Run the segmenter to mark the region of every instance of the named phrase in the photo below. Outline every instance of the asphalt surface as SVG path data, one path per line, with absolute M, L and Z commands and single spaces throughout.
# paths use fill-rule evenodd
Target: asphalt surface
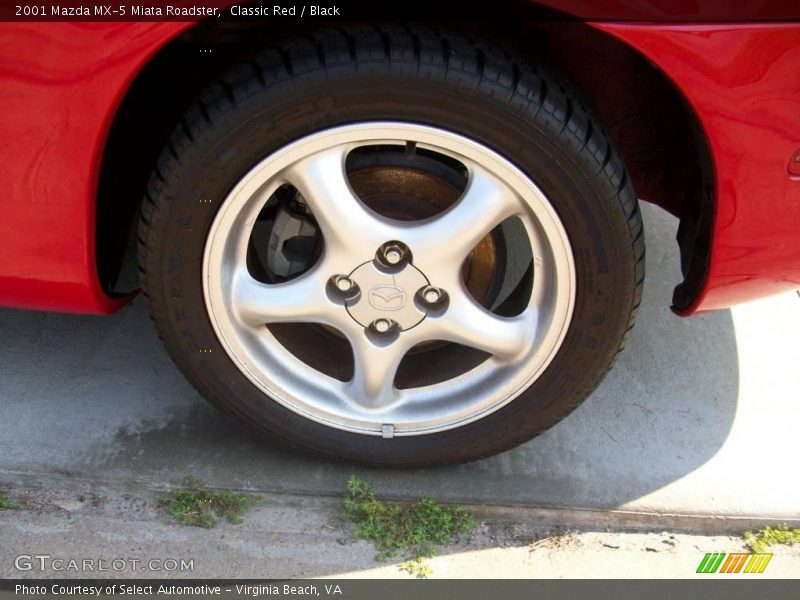
M 443 501 L 572 509 L 632 511 L 659 515 L 666 528 L 676 516 L 764 518 L 785 521 L 800 519 L 800 480 L 796 476 L 800 442 L 796 427 L 800 419 L 800 298 L 794 293 L 684 320 L 668 311 L 672 288 L 680 278 L 674 237 L 677 221 L 656 208 L 644 206 L 647 247 L 647 279 L 638 324 L 614 369 L 592 396 L 561 424 L 521 447 L 489 459 L 452 468 L 401 471 L 356 468 L 304 456 L 256 438 L 206 404 L 178 372 L 161 347 L 140 297 L 122 312 L 107 318 L 0 310 L 0 484 L 13 491 L 36 479 L 57 478 L 159 487 L 175 484 L 190 474 L 214 486 L 312 497 L 339 496 L 350 473 L 360 474 L 384 494 L 398 499 L 428 495 Z

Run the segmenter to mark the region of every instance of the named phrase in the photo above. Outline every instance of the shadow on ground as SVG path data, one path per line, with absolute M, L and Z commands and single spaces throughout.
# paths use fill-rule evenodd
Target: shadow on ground
M 136 481 L 150 485 L 174 484 L 189 473 L 214 486 L 307 494 L 341 494 L 348 475 L 355 472 L 374 484 L 383 495 L 400 498 L 427 495 L 443 500 L 560 507 L 609 508 L 629 503 L 685 476 L 708 461 L 724 444 L 732 425 L 738 398 L 737 352 L 732 319 L 728 310 L 682 320 L 668 311 L 672 288 L 678 280 L 674 219 L 653 207 L 645 207 L 648 273 L 639 322 L 614 369 L 589 400 L 555 428 L 519 448 L 485 460 L 451 468 L 405 471 L 354 468 L 304 456 L 254 437 L 206 404 L 176 370 L 162 349 L 140 298 L 120 313 L 107 318 L 46 314 L 8 310 L 0 311 L 0 472 L 40 474 L 56 473 L 106 480 Z

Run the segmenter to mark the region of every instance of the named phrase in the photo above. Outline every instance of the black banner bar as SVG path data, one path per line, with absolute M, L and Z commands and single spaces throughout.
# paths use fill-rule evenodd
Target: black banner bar
M 212 19 L 253 22 L 263 21 L 282 22 L 292 21 L 315 22 L 357 21 L 458 22 L 497 22 L 573 20 L 672 23 L 800 21 L 800 3 L 796 0 L 697 0 L 690 2 L 679 2 L 644 0 L 605 0 L 593 2 L 585 0 L 496 0 L 481 2 L 471 2 L 460 0 L 435 0 L 424 2 L 409 0 L 335 0 L 307 3 L 294 0 L 252 0 L 245 2 L 234 0 L 0 0 L 0 21 L 18 22 L 197 21 Z
M 800 597 L 800 587 L 796 581 L 779 580 L 729 579 L 712 575 L 704 580 L 406 580 L 340 580 L 334 579 L 271 581 L 245 580 L 90 580 L 83 579 L 61 580 L 0 580 L 0 600 L 31 598 L 70 599 L 111 598 L 250 598 L 254 600 L 316 598 L 335 600 L 409 600 L 479 600 L 492 599 L 503 600 L 572 599 L 613 600 L 639 598 L 650 600 L 667 600 L 701 598 L 708 600 L 724 599 L 729 600 L 789 600 Z

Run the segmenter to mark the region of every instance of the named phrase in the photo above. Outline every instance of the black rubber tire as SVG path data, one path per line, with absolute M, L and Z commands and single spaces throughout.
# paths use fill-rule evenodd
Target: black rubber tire
M 206 398 L 261 432 L 299 447 L 339 459 L 363 464 L 416 466 L 462 462 L 510 449 L 558 423 L 595 389 L 623 346 L 634 323 L 644 278 L 643 226 L 635 197 L 623 164 L 603 128 L 566 84 L 540 65 L 532 65 L 482 43 L 420 27 L 363 27 L 346 31 L 324 30 L 263 52 L 258 60 L 237 67 L 199 98 L 176 129 L 153 174 L 141 213 L 139 255 L 141 282 L 162 340 L 179 368 Z M 563 345 L 545 372 L 520 396 L 501 409 L 471 424 L 436 434 L 388 439 L 344 432 L 307 420 L 267 397 L 244 376 L 225 353 L 212 329 L 203 299 L 201 268 L 206 236 L 219 205 L 237 181 L 259 160 L 300 137 L 339 124 L 387 119 L 439 126 L 479 141 L 511 160 L 534 180 L 553 204 L 570 238 L 577 268 L 577 294 L 573 319 Z

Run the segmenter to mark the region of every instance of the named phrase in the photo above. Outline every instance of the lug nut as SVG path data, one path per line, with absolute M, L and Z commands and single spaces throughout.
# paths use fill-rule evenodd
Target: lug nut
M 437 304 L 445 298 L 446 294 L 442 289 L 432 286 L 425 286 L 419 292 L 419 296 L 425 304 L 432 305 Z
M 396 246 L 388 246 L 384 251 L 384 258 L 388 264 L 397 264 L 402 260 L 403 254 L 402 250 Z
M 336 280 L 336 285 L 337 289 L 343 292 L 347 292 L 353 289 L 354 283 L 348 277 L 344 276 L 339 276 Z
M 423 289 L 422 296 L 427 303 L 432 304 L 436 303 L 441 299 L 442 295 L 441 291 L 437 288 L 433 287 L 427 287 Z
M 376 257 L 380 263 L 391 266 L 398 265 L 407 257 L 408 250 L 402 242 L 394 241 L 389 241 L 384 244 L 378 249 Z
M 372 325 L 375 330 L 380 333 L 385 333 L 391 328 L 392 324 L 390 320 L 381 318 L 374 321 Z

